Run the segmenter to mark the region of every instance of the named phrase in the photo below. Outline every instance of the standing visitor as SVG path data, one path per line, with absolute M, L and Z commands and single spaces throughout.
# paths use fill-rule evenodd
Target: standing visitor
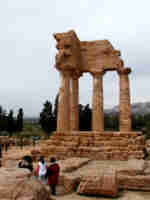
M 0 143 L 0 158 L 2 158 L 2 145 Z
M 33 171 L 33 161 L 31 157 L 31 156 L 26 155 L 26 157 L 25 155 L 21 161 L 19 161 L 18 166 L 20 168 L 26 168 L 30 170 L 32 173 Z
M 50 187 L 52 195 L 56 195 L 56 187 L 58 183 L 59 174 L 60 168 L 58 164 L 57 162 L 56 164 L 56 160 L 53 156 L 50 160 L 51 164 L 47 169 L 46 177 L 48 178 L 48 184 Z
M 8 143 L 6 143 L 5 146 L 5 152 L 9 151 L 8 150 Z
M 45 158 L 41 156 L 39 160 L 38 165 L 36 171 L 36 175 L 41 182 L 43 183 L 41 184 L 46 184 L 46 180 L 45 176 L 47 171 L 47 167 L 46 163 L 44 159 Z

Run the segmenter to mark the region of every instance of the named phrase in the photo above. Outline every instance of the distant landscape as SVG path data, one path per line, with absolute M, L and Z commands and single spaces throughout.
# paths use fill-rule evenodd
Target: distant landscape
M 139 103 L 135 103 L 131 104 L 131 110 L 132 114 L 141 115 L 150 114 L 150 102 L 143 102 L 145 103 L 141 102 L 137 102 Z M 119 106 L 116 106 L 110 109 L 105 109 L 105 113 L 110 114 L 114 114 L 119 113 Z
M 56 130 L 57 122 L 57 107 L 58 97 L 56 97 L 54 107 L 53 105 L 50 101 L 46 101 L 43 105 L 43 109 L 41 110 L 40 115 L 36 117 L 32 117 L 20 116 L 18 111 L 18 116 L 13 116 L 13 112 L 11 109 L 8 114 L 7 114 L 5 110 L 1 107 L 0 116 L 0 135 L 6 135 L 18 137 L 28 137 L 26 138 L 34 137 L 38 136 L 47 138 L 48 137 Z M 137 102 L 139 103 L 134 103 L 131 105 L 132 119 L 132 130 L 135 131 L 140 131 L 144 129 L 147 131 L 148 138 L 149 138 L 150 132 L 150 102 Z M 115 106 L 111 109 L 105 109 L 104 112 L 104 129 L 105 131 L 110 130 L 115 131 L 119 131 L 119 106 Z M 79 104 L 79 130 L 82 131 L 91 131 L 92 129 L 91 125 L 92 123 L 92 110 L 89 105 L 90 104 L 85 105 Z
M 135 103 L 131 104 L 131 110 L 132 114 L 139 115 L 141 115 L 150 114 L 150 102 L 137 102 L 139 103 Z M 33 117 L 35 116 L 31 117 L 25 116 L 24 118 L 24 122 L 27 123 L 29 122 L 34 124 L 35 122 L 35 124 L 38 123 L 39 119 L 39 117 L 37 116 Z M 107 114 L 119 114 L 119 106 L 115 106 L 112 108 L 108 109 L 104 109 L 104 113 Z

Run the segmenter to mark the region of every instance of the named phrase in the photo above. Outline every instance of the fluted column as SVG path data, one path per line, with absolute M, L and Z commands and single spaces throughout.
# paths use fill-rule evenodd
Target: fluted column
M 128 74 L 132 71 L 131 70 L 130 68 L 124 68 L 118 71 L 120 78 L 120 131 L 131 131 L 131 112 L 130 95 L 130 90 Z
M 75 131 L 79 130 L 79 104 L 78 106 L 79 102 L 79 83 L 78 85 L 80 75 L 76 74 L 73 74 L 71 78 L 70 91 L 70 97 L 71 105 L 70 109 L 71 107 L 70 114 L 70 129 L 71 131 Z
M 69 131 L 70 129 L 70 98 L 70 73 L 67 71 L 62 71 L 60 72 L 61 80 L 59 92 L 58 105 L 58 110 L 57 127 L 57 131 Z
M 92 106 L 92 130 L 95 131 L 104 131 L 104 116 L 103 99 L 103 76 L 104 72 L 100 72 L 102 73 L 95 73 L 91 74 L 93 75 L 93 89 Z

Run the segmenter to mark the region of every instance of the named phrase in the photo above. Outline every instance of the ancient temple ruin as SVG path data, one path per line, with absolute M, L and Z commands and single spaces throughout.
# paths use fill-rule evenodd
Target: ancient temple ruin
M 130 96 L 129 75 L 132 69 L 124 67 L 124 63 L 120 56 L 120 51 L 114 49 L 110 42 L 106 40 L 90 41 L 80 41 L 74 31 L 70 31 L 65 33 L 60 33 L 54 34 L 57 43 L 56 48 L 58 49 L 58 53 L 56 56 L 56 68 L 60 74 L 60 84 L 58 105 L 57 126 L 57 130 L 51 138 L 50 144 L 49 148 L 57 155 L 66 156 L 73 156 L 90 157 L 95 156 L 99 159 L 127 159 L 131 155 L 137 158 L 143 158 L 143 154 L 144 142 L 140 132 L 131 132 L 131 117 Z M 103 76 L 109 71 L 116 71 L 120 79 L 120 132 L 108 132 L 104 131 L 104 117 L 103 94 Z M 90 73 L 93 78 L 92 110 L 92 131 L 85 131 L 83 132 L 79 131 L 79 89 L 79 78 L 85 74 L 83 73 Z

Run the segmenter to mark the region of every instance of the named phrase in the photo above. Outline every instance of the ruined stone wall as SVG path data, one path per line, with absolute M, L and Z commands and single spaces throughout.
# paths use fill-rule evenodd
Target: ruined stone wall
M 143 137 L 140 132 L 127 132 L 107 132 L 103 133 L 95 132 L 68 132 L 62 133 L 56 132 L 51 136 L 51 140 L 47 141 L 47 145 L 45 148 L 41 149 L 41 154 L 45 155 L 50 156 L 52 155 L 57 157 L 59 159 L 64 159 L 70 157 L 85 157 L 93 159 L 102 160 L 127 160 L 131 156 L 138 159 L 142 159 L 144 156 L 143 150 L 145 146 L 145 141 Z

